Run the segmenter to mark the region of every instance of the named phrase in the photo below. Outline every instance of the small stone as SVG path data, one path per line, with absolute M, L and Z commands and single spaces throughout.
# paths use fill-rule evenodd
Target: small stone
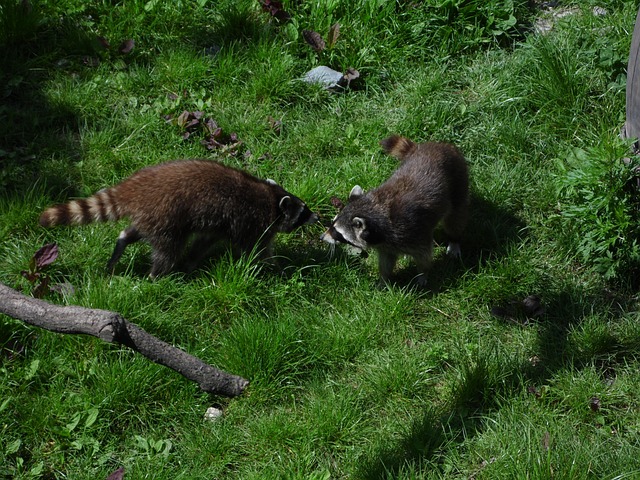
M 223 416 L 223 412 L 222 410 L 215 407 L 209 407 L 206 411 L 204 415 L 205 420 L 212 421 L 212 422 L 220 420 Z
M 303 78 L 303 81 L 310 83 L 321 84 L 327 89 L 334 88 L 338 86 L 344 86 L 346 82 L 343 74 L 328 67 L 324 66 L 318 66 L 307 72 Z

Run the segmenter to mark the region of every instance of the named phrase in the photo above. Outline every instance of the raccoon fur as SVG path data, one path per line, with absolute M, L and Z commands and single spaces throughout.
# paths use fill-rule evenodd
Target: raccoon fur
M 426 275 L 431 262 L 433 246 L 433 234 L 437 224 L 441 221 L 449 240 L 447 254 L 460 256 L 459 242 L 468 219 L 469 189 L 468 169 L 464 157 L 456 147 L 447 143 L 431 143 L 417 144 L 406 138 L 394 135 L 380 142 L 384 151 L 400 160 L 401 164 L 391 177 L 378 187 L 366 193 L 357 184 L 351 191 L 348 202 L 320 238 L 330 244 L 343 243 L 364 250 L 374 249 L 378 252 L 380 277 L 383 283 L 388 282 L 399 255 L 410 255 L 416 262 L 419 272 L 416 282 L 423 287 L 426 283 Z
M 219 240 L 229 241 L 233 247 L 247 253 L 257 246 L 263 252 L 263 258 L 271 256 L 271 243 L 277 232 L 290 232 L 301 225 L 315 222 L 317 218 L 302 200 L 286 191 L 272 180 L 262 180 L 242 171 L 208 160 L 179 160 L 141 169 L 117 185 L 101 190 L 89 198 L 75 200 L 48 208 L 41 214 L 40 225 L 47 227 L 62 225 L 79 225 L 97 221 L 112 221 L 127 217 L 131 224 L 120 233 L 107 267 L 111 272 L 129 244 L 145 239 L 152 247 L 152 265 L 150 275 L 154 277 L 168 273 L 182 266 L 182 258 L 189 270 L 197 265 L 213 243 Z M 191 245 L 187 250 L 187 243 L 191 240 Z

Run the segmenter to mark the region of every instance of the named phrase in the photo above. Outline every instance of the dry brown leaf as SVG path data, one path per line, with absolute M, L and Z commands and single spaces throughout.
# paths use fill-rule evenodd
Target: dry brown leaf
M 336 24 L 332 25 L 328 33 L 327 40 L 328 47 L 331 48 L 334 46 L 338 39 L 340 34 L 340 26 L 338 23 L 334 23 Z
M 320 34 L 314 31 L 310 30 L 303 30 L 302 33 L 303 37 L 308 44 L 317 52 L 323 51 L 326 47 L 326 45 Z

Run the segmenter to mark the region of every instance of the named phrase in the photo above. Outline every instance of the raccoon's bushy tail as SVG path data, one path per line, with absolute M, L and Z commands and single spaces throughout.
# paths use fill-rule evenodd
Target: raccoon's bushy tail
M 114 188 L 108 188 L 100 191 L 88 198 L 73 200 L 65 204 L 61 204 L 55 205 L 45 210 L 41 215 L 39 221 L 40 225 L 47 227 L 52 227 L 58 225 L 78 225 L 87 224 L 96 221 L 102 221 L 117 220 L 122 217 L 117 206 Z
M 408 139 L 397 135 L 393 135 L 381 141 L 380 143 L 384 151 L 390 155 L 400 160 L 404 160 L 415 147 L 415 143 Z

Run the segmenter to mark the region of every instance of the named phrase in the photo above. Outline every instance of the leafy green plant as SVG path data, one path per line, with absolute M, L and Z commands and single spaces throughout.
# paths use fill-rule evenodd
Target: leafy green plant
M 423 37 L 429 44 L 443 49 L 449 52 L 454 53 L 493 43 L 505 45 L 522 36 L 523 25 L 530 14 L 528 2 L 519 0 L 505 2 L 468 0 L 432 0 L 424 3 L 419 8 L 422 12 L 422 21 L 414 25 L 413 32 L 416 38 Z
M 557 177 L 559 191 L 561 216 L 564 225 L 571 234 L 571 245 L 582 261 L 609 280 L 622 279 L 629 274 L 637 274 L 640 266 L 640 206 L 638 198 L 640 158 L 635 156 L 623 162 L 620 148 L 616 151 L 608 151 L 602 147 L 594 147 L 589 149 L 575 149 L 570 152 L 566 162 L 560 162 L 562 174 Z

